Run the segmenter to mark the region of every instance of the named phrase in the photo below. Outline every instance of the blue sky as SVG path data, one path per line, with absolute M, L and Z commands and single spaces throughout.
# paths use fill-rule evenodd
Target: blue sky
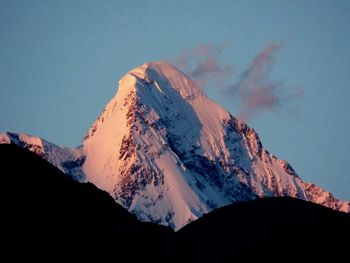
M 271 71 L 270 79 L 282 84 L 285 89 L 303 91 L 303 96 L 290 100 L 283 100 L 274 112 L 262 112 L 247 122 L 257 130 L 265 147 L 280 158 L 288 160 L 303 179 L 316 183 L 344 199 L 350 199 L 350 36 L 350 1 L 342 1 L 163 1 L 0 1 L 0 132 L 7 131 L 23 132 L 40 136 L 58 144 L 72 146 L 79 145 L 87 130 L 111 97 L 115 94 L 118 79 L 129 70 L 147 61 L 172 59 L 185 49 L 190 49 L 203 44 L 224 45 L 226 49 L 220 54 L 221 63 L 234 65 L 234 74 L 229 81 L 235 82 L 243 73 L 262 50 L 272 43 L 282 44 L 282 48 L 275 54 L 276 61 Z M 207 94 L 234 114 L 238 114 L 236 99 L 224 98 L 217 92 L 216 83 L 211 82 L 207 87 Z

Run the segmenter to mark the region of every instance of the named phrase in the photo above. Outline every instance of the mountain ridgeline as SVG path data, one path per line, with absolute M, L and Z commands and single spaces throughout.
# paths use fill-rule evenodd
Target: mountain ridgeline
M 142 221 L 158 223 L 178 230 L 187 224 L 220 207 L 245 201 L 269 197 L 292 197 L 322 205 L 339 211 L 350 212 L 350 202 L 337 200 L 332 194 L 311 183 L 305 183 L 287 162 L 271 154 L 262 146 L 258 134 L 251 128 L 208 98 L 194 80 L 166 62 L 150 62 L 130 71 L 120 80 L 117 93 L 107 105 L 87 133 L 80 148 L 72 149 L 58 146 L 42 139 L 24 134 L 6 133 L 0 135 L 0 144 L 14 144 L 34 152 L 61 170 L 67 175 L 80 182 L 89 182 L 110 194 L 115 201 L 134 214 Z
M 288 197 L 267 198 L 233 204 L 218 209 L 189 224 L 176 233 L 170 228 L 151 223 L 141 222 L 124 208 L 116 203 L 110 195 L 89 183 L 78 183 L 35 154 L 15 145 L 0 145 L 3 204 L 2 209 L 1 239 L 3 256 L 7 256 L 13 260 L 24 256 L 28 259 L 65 259 L 69 258 L 90 259 L 96 257 L 101 261 L 112 259 L 116 261 L 173 262 L 251 262 L 256 260 L 274 262 L 280 262 L 287 258 L 291 260 L 322 260 L 328 258 L 335 262 L 343 260 L 349 245 L 346 241 L 350 234 L 350 215 L 308 202 Z

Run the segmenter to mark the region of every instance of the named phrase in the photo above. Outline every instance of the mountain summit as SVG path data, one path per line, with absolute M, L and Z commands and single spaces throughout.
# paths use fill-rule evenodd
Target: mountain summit
M 170 226 L 176 230 L 216 208 L 233 203 L 264 197 L 281 196 L 289 196 L 317 203 L 341 211 L 350 212 L 350 202 L 339 201 L 330 193 L 313 184 L 303 182 L 293 169 L 286 161 L 278 159 L 263 148 L 257 133 L 207 97 L 195 81 L 168 63 L 160 61 L 147 63 L 128 72 L 119 82 L 119 88 L 116 96 L 112 98 L 88 132 L 83 141 L 83 146 L 78 149 L 56 148 L 51 145 L 50 152 L 43 146 L 35 146 L 35 140 L 31 140 L 30 147 L 23 139 L 27 136 L 7 133 L 0 136 L 0 143 L 14 143 L 33 151 L 39 151 L 41 156 L 77 180 L 90 182 L 109 193 L 119 203 L 143 220 Z M 60 157 L 54 158 L 53 153 L 57 152 Z M 37 143 L 44 140 L 37 138 Z

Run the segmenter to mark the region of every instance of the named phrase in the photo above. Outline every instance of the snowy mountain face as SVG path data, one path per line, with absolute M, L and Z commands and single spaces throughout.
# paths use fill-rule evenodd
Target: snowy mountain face
M 76 149 L 61 147 L 46 141 L 38 137 L 31 136 L 26 134 L 19 134 L 7 132 L 7 133 L 0 134 L 0 144 L 14 144 L 21 147 L 29 150 L 35 153 L 43 158 L 66 174 L 70 176 L 74 179 L 80 182 L 85 182 L 85 176 L 82 171 L 81 167 L 85 160 L 85 157 L 83 153 L 80 149 Z
M 218 207 L 241 201 L 251 200 L 259 197 L 290 196 L 314 202 L 338 210 L 350 212 L 350 203 L 337 200 L 328 192 L 312 184 L 302 182 L 293 169 L 287 162 L 276 158 L 263 148 L 256 132 L 209 99 L 195 82 L 177 69 L 165 62 L 151 62 L 129 71 L 120 81 L 117 94 L 108 104 L 85 136 L 81 149 L 70 149 L 57 146 L 35 137 L 6 133 L 0 136 L 0 143 L 14 143 L 35 152 L 66 173 L 79 181 L 89 181 L 110 194 L 117 201 L 144 221 L 149 221 L 170 226 L 176 230 Z

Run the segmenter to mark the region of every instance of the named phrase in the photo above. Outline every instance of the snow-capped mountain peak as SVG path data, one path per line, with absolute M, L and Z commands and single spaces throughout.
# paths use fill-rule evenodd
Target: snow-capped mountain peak
M 117 94 L 108 104 L 85 138 L 83 145 L 87 158 L 83 168 L 88 180 L 110 193 L 117 201 L 144 220 L 169 225 L 177 229 L 215 208 L 234 202 L 269 196 L 290 196 L 310 200 L 305 185 L 287 162 L 278 159 L 263 148 L 256 132 L 241 121 L 236 119 L 229 113 L 206 96 L 196 82 L 167 62 L 150 62 L 130 71 L 120 80 Z
M 63 152 L 60 163 L 54 161 L 50 151 L 44 145 L 44 158 L 69 174 L 75 174 L 69 170 L 62 169 L 62 159 L 82 160 L 73 170 L 83 174 L 83 178 L 109 193 L 119 203 L 138 216 L 141 220 L 155 222 L 178 229 L 213 209 L 236 202 L 250 200 L 260 197 L 289 196 L 311 201 L 339 210 L 350 212 L 350 203 L 337 200 L 329 193 L 312 184 L 304 183 L 288 163 L 270 154 L 262 145 L 257 133 L 207 97 L 195 81 L 168 63 L 160 61 L 147 63 L 128 72 L 119 82 L 118 91 L 101 113 L 84 138 L 82 148 L 68 158 L 73 149 L 59 148 L 53 152 Z M 6 143 L 10 141 L 22 146 L 15 138 L 9 139 L 1 137 L 0 142 Z M 34 145 L 39 145 L 44 140 L 40 140 Z M 51 150 L 56 148 L 51 144 Z

